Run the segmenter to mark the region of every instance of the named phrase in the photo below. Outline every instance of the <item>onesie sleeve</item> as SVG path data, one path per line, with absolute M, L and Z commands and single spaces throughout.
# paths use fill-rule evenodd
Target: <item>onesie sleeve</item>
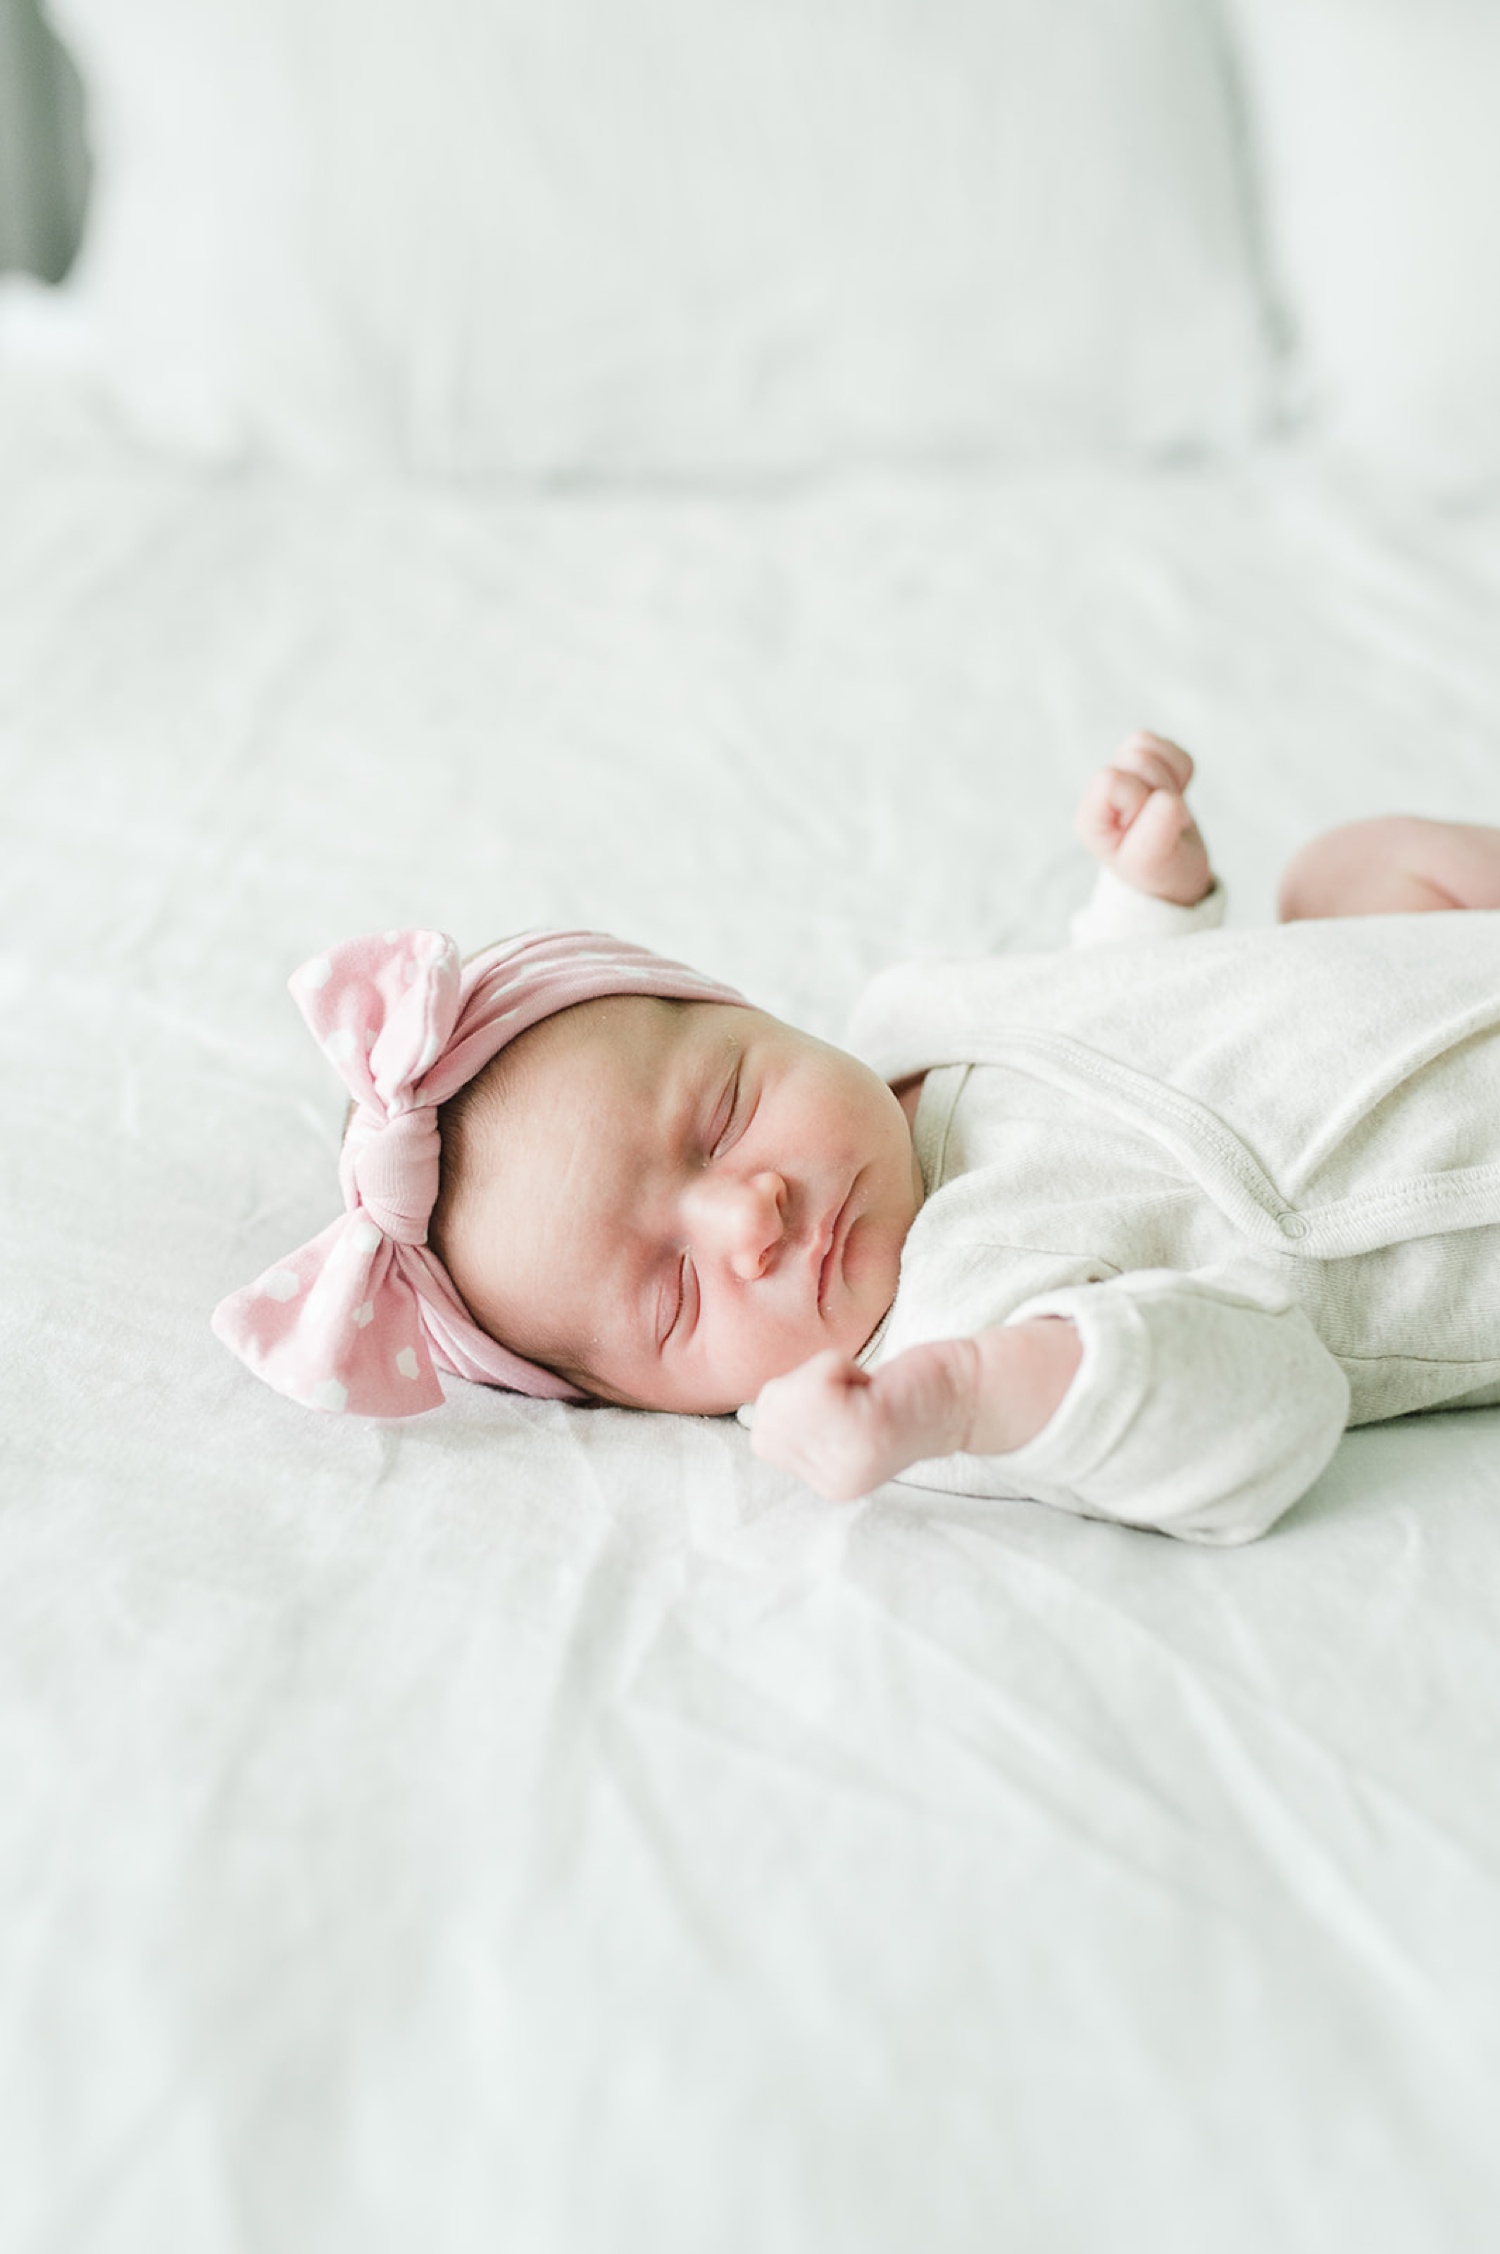
M 1040 1293 L 1016 1306 L 1007 1324 L 1055 1314 L 1075 1322 L 1083 1349 L 1080 1366 L 1061 1405 L 1041 1432 L 1019 1450 L 992 1456 L 960 1455 L 913 1465 L 902 1477 L 910 1483 L 968 1494 L 1026 1497 L 1086 1515 L 1215 1545 L 1239 1545 L 1261 1534 L 1306 1491 L 1329 1461 L 1347 1422 L 1350 1395 L 1347 1378 L 1302 1311 L 1267 1275 L 1235 1267 L 1192 1272 L 1145 1270 Z
M 1132 940 L 1169 938 L 1221 927 L 1225 918 L 1226 896 L 1222 883 L 1216 879 L 1210 892 L 1194 906 L 1185 907 L 1156 898 L 1124 882 L 1107 867 L 1099 867 L 1088 903 L 1071 918 L 1069 929 L 1073 947 L 1081 948 Z

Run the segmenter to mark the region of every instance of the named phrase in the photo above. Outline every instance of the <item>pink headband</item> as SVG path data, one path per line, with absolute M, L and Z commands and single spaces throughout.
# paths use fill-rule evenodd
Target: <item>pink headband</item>
M 338 1164 L 346 1211 L 322 1233 L 218 1305 L 211 1320 L 215 1334 L 272 1387 L 309 1407 L 385 1417 L 409 1416 L 442 1403 L 436 1370 L 534 1395 L 575 1401 L 587 1398 L 554 1374 L 507 1350 L 476 1325 L 425 1238 L 441 1180 L 437 1111 L 511 1040 L 540 1021 L 577 1003 L 621 993 L 745 1005 L 743 995 L 676 962 L 596 932 L 543 931 L 500 942 L 461 966 L 454 940 L 436 931 L 406 930 L 350 940 L 295 972 L 288 985 L 311 1030 L 357 1103 Z

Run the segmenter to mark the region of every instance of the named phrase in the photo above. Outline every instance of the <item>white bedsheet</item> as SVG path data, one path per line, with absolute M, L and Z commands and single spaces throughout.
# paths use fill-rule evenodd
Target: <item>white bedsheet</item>
M 1252 471 L 853 481 L 766 493 L 316 489 L 171 470 L 15 390 L 0 412 L 0 1037 L 4 1420 L 0 1436 L 0 2242 L 9 2254 L 637 2254 L 1035 2254 L 1492 2250 L 1500 2219 L 1500 1417 L 1490 1412 L 1363 1431 L 1276 1533 L 1245 1553 L 1209 1554 L 1020 1506 L 883 1495 L 840 1511 L 754 1463 L 735 1424 L 568 1410 L 460 1388 L 446 1411 L 399 1429 L 313 1418 L 259 1387 L 209 1336 L 209 1305 L 330 1215 L 339 1095 L 282 989 L 289 969 L 337 935 L 411 919 L 450 927 L 466 948 L 541 919 L 592 920 L 688 956 L 829 1033 L 866 975 L 900 952 L 1054 942 L 1089 881 L 1067 825 L 1084 774 L 1138 721 L 1181 735 L 1201 756 L 1200 806 L 1243 919 L 1265 918 L 1278 862 L 1312 828 L 1391 805 L 1500 820 L 1500 521 L 1405 514 L 1287 460 Z

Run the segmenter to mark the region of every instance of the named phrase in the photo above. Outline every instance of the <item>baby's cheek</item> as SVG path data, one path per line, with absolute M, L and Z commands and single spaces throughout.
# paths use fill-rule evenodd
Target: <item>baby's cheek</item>
M 732 1346 L 722 1356 L 725 1372 L 740 1402 L 753 1401 L 765 1385 L 799 1367 L 833 1341 L 822 1327 L 802 1321 L 778 1321 L 748 1310 Z

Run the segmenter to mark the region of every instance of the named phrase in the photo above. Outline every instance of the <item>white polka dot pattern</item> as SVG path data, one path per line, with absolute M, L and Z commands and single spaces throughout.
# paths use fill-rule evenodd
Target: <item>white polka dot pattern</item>
M 401 1376 L 413 1381 L 420 1375 L 418 1358 L 414 1349 L 409 1346 L 400 1350 L 395 1358 L 396 1367 Z
M 285 1267 L 279 1267 L 269 1272 L 263 1280 L 261 1287 L 267 1296 L 279 1302 L 287 1302 L 296 1296 L 300 1287 L 298 1278 L 295 1273 Z

